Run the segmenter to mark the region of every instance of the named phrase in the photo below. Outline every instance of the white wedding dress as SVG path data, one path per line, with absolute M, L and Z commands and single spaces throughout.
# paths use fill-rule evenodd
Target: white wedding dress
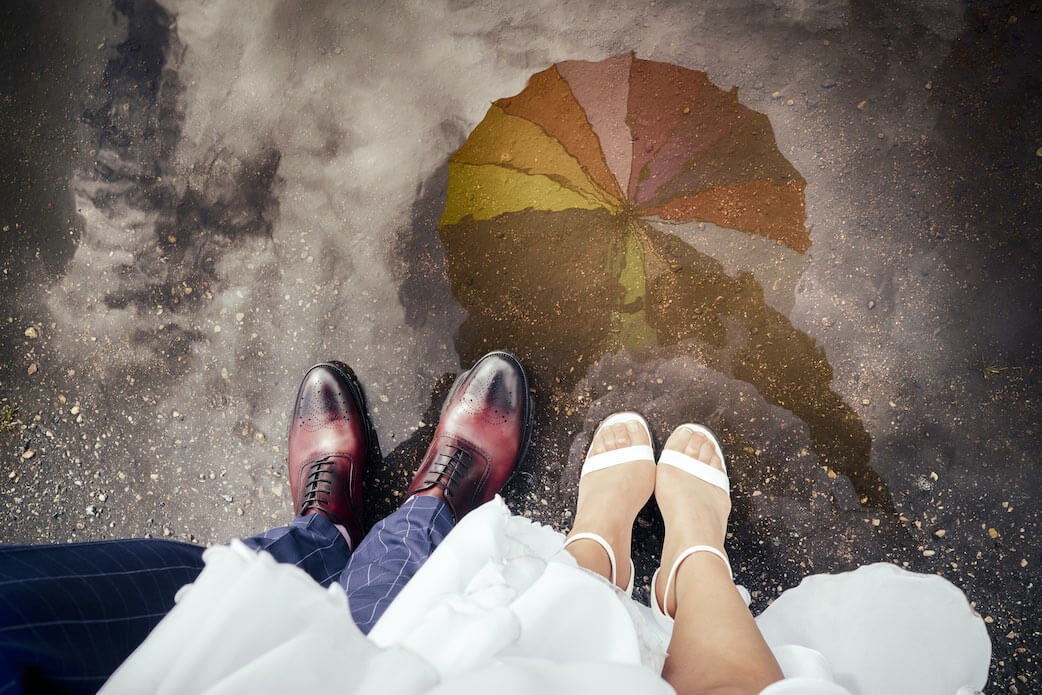
M 659 676 L 669 638 L 651 619 L 650 609 L 631 600 L 603 579 L 577 567 L 558 532 L 509 513 L 499 497 L 464 518 L 387 609 L 368 637 L 361 634 L 350 617 L 346 596 L 338 584 L 323 590 L 301 570 L 235 543 L 206 550 L 204 571 L 179 593 L 177 605 L 106 683 L 101 693 L 282 693 L 315 690 L 330 693 L 429 693 L 476 694 L 673 693 Z M 787 676 L 761 694 L 854 695 L 972 695 L 985 687 L 991 647 L 983 622 L 956 587 L 938 576 L 914 574 L 882 562 L 838 575 L 815 575 L 784 593 L 756 620 Z

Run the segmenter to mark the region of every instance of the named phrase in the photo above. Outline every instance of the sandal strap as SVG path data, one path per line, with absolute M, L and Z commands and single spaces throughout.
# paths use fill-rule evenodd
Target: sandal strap
M 699 552 L 708 552 L 714 554 L 722 560 L 727 568 L 729 575 L 733 582 L 733 573 L 726 555 L 720 550 L 714 547 L 705 545 L 696 545 L 683 550 L 673 564 L 668 575 L 663 600 L 664 605 L 660 606 L 655 590 L 655 586 L 658 573 L 657 570 L 652 580 L 652 589 L 653 607 L 661 620 L 671 622 L 672 618 L 667 611 L 669 593 L 677 573 L 682 562 L 692 555 Z
M 639 413 L 628 411 L 613 413 L 603 420 L 595 431 L 594 439 L 603 428 L 616 424 L 632 422 L 636 422 L 646 434 L 649 444 L 643 445 L 635 445 L 587 456 L 581 469 L 580 478 L 590 473 L 614 466 L 636 461 L 645 460 L 654 463 L 655 459 L 654 450 L 650 443 L 652 439 L 651 433 L 646 421 Z
M 649 445 L 633 445 L 631 446 L 604 452 L 588 457 L 582 467 L 580 478 L 590 473 L 614 466 L 634 461 L 646 460 L 653 463 L 655 459 L 653 448 Z
M 726 473 L 706 463 L 675 450 L 664 449 L 658 461 L 659 465 L 670 465 L 681 470 L 729 493 L 729 480 Z
M 567 539 L 562 547 L 563 548 L 576 541 L 581 540 L 591 540 L 597 543 L 604 549 L 608 556 L 610 565 L 610 580 L 612 584 L 617 587 L 617 571 L 615 555 L 612 548 L 603 537 L 595 533 L 589 532 L 584 532 L 575 534 Z M 632 594 L 635 578 L 635 567 L 631 558 L 630 563 L 630 576 L 627 587 L 623 590 L 626 594 Z
M 727 475 L 725 458 L 719 442 L 713 432 L 703 425 L 688 423 L 680 425 L 677 429 L 686 429 L 702 435 L 708 439 L 721 463 L 723 470 L 718 469 L 702 461 L 678 451 L 664 448 L 657 463 L 673 466 L 725 491 L 729 494 L 729 480 Z
M 582 532 L 571 536 L 564 542 L 563 549 L 577 540 L 591 540 L 597 543 L 604 549 L 608 556 L 610 565 L 610 580 L 613 585 L 617 580 L 616 558 L 612 548 L 603 537 L 598 534 L 590 532 Z

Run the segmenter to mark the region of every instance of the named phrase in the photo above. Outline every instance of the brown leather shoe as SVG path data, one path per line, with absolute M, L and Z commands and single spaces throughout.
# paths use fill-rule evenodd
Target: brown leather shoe
M 447 504 L 457 522 L 470 511 L 494 497 L 523 458 L 530 440 L 532 427 L 532 408 L 526 376 L 518 359 L 510 353 L 496 351 L 481 357 L 471 369 L 459 376 L 448 396 L 430 446 L 407 495 L 431 495 L 439 497 Z
M 324 363 L 313 366 L 304 377 L 298 392 L 290 426 L 288 451 L 289 481 L 296 515 L 321 513 L 347 530 L 352 547 L 356 547 L 363 537 L 362 520 L 362 473 L 369 448 L 371 427 L 366 412 L 363 394 L 351 370 L 345 365 L 338 363 Z

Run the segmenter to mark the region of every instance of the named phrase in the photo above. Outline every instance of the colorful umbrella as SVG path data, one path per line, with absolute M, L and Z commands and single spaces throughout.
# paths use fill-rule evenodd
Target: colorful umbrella
M 647 355 L 693 354 L 708 367 L 754 385 L 768 402 L 791 411 L 806 423 L 820 461 L 849 477 L 860 496 L 877 507 L 892 508 L 884 483 L 868 466 L 870 439 L 857 416 L 831 389 L 832 370 L 822 349 L 765 300 L 764 290 L 750 273 L 729 274 L 720 262 L 666 230 L 674 223 L 702 221 L 757 237 L 754 246 L 777 253 L 775 266 L 794 271 L 792 262 L 811 246 L 804 213 L 804 180 L 778 150 L 768 118 L 738 103 L 736 91 L 724 92 L 710 83 L 703 72 L 627 56 L 597 62 L 567 61 L 534 75 L 520 95 L 496 101 L 449 163 L 446 201 L 439 230 L 454 296 L 468 313 L 455 338 L 464 363 L 495 347 L 517 351 L 540 383 L 540 401 L 559 418 L 574 416 L 586 407 L 581 391 L 572 391 L 591 363 L 613 350 L 656 348 Z
M 606 303 L 607 343 L 639 349 L 659 343 L 647 313 L 647 285 L 655 263 L 649 258 L 647 218 L 681 221 L 699 220 L 776 240 L 802 254 L 810 245 L 804 211 L 804 180 L 778 151 L 768 118 L 738 103 L 736 89 L 726 93 L 710 83 L 705 73 L 669 64 L 637 59 L 631 54 L 598 62 L 566 61 L 534 75 L 520 95 L 496 101 L 450 162 L 446 204 L 441 219 L 441 234 L 448 247 L 466 237 L 468 249 L 496 244 L 508 227 L 514 241 L 525 239 L 530 262 L 533 244 L 541 243 L 556 251 L 548 269 L 571 275 L 582 270 L 589 286 Z M 571 212 L 569 229 L 548 222 L 545 213 Z M 538 286 L 568 292 L 576 284 L 567 276 L 564 288 L 551 276 Z M 595 259 L 603 277 L 587 265 Z M 570 258 L 568 267 L 552 261 Z M 497 285 L 507 278 L 488 278 Z M 553 228 L 560 236 L 546 235 Z
M 804 180 L 779 152 L 767 117 L 738 103 L 736 89 L 726 93 L 710 83 L 705 73 L 669 64 L 636 59 L 632 54 L 599 62 L 565 61 L 535 75 L 518 96 L 498 100 L 450 161 L 448 195 L 441 223 L 443 227 L 467 219 L 482 220 L 524 210 L 604 209 L 614 214 L 659 217 L 677 221 L 698 220 L 775 239 L 802 253 L 811 245 L 804 223 Z

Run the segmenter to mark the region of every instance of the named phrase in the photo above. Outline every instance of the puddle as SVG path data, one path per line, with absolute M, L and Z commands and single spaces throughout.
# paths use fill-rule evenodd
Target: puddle
M 449 163 L 446 201 L 439 228 L 452 294 L 468 315 L 456 334 L 456 348 L 464 365 L 493 348 L 517 352 L 535 378 L 542 425 L 538 468 L 564 463 L 556 437 L 567 440 L 591 424 L 585 421 L 607 391 L 585 381 L 591 366 L 614 354 L 655 380 L 655 365 L 684 357 L 734 383 L 747 383 L 766 409 L 778 407 L 794 415 L 805 430 L 814 464 L 830 478 L 848 478 L 859 504 L 893 512 L 889 490 L 869 464 L 871 439 L 856 412 L 831 389 L 833 371 L 821 346 L 786 318 L 811 240 L 805 225 L 802 178 L 778 151 L 767 118 L 739 104 L 736 93 L 718 89 L 700 72 L 637 59 L 629 55 L 599 63 L 565 62 L 536 75 L 520 95 L 498 101 Z M 703 404 L 726 438 L 748 429 L 734 411 Z M 776 452 L 757 452 L 753 466 L 765 467 Z M 652 403 L 629 402 L 628 408 L 654 408 Z

